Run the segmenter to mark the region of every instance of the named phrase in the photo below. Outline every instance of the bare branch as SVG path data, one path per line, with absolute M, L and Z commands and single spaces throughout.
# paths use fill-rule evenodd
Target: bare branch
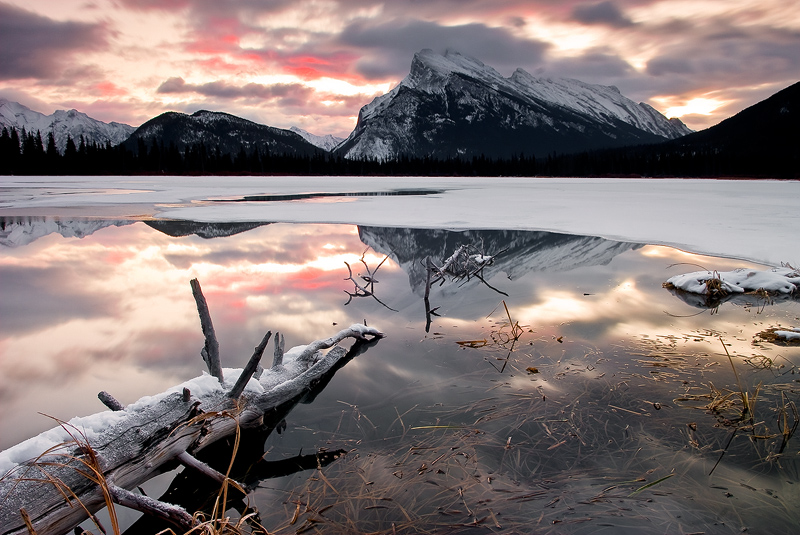
M 238 379 L 236 383 L 229 393 L 229 397 L 233 399 L 238 399 L 241 395 L 250 379 L 256 371 L 268 342 L 272 334 L 269 330 L 265 335 L 261 342 L 255 349 L 253 354 Z
M 184 529 L 189 529 L 193 527 L 194 521 L 192 517 L 186 510 L 181 507 L 170 504 L 142 495 L 134 493 L 120 487 L 113 485 L 108 486 L 113 501 L 118 504 L 165 520 L 178 525 Z
M 101 391 L 98 395 L 98 397 L 103 404 L 113 411 L 119 411 L 124 410 L 124 406 L 110 394 L 105 391 Z
M 223 383 L 223 374 L 220 360 L 219 347 L 207 303 L 197 279 L 192 279 L 190 283 L 201 321 L 201 326 L 205 339 L 205 345 L 201 353 L 209 369 L 209 373 Z
M 274 354 L 272 368 L 282 365 L 285 345 L 285 337 L 279 333 L 276 333 Z
M 370 270 L 364 257 L 368 249 L 361 256 L 360 260 L 364 265 L 367 272 L 367 276 L 359 274 L 360 278 L 367 283 L 366 287 L 361 285 L 354 277 L 351 266 L 348 262 L 344 262 L 348 270 L 348 277 L 344 280 L 350 280 L 354 285 L 354 292 L 344 291 L 349 297 L 345 305 L 349 304 L 354 297 L 371 297 L 384 307 L 392 311 L 396 312 L 398 311 L 390 307 L 379 299 L 374 292 L 374 285 L 377 281 L 375 274 L 388 257 L 387 254 L 374 270 Z

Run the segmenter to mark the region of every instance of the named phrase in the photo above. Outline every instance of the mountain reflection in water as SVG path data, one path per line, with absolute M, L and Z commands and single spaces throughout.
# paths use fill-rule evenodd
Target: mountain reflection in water
M 760 304 L 729 302 L 705 312 L 663 290 L 660 283 L 692 263 L 723 271 L 750 265 L 744 262 L 691 255 L 669 248 L 542 232 L 399 229 L 336 225 L 224 224 L 6 218 L 0 226 L 0 400 L 0 449 L 54 426 L 42 413 L 63 419 L 104 410 L 94 396 L 105 389 L 126 404 L 200 374 L 204 367 L 198 353 L 203 344 L 188 280 L 201 279 L 227 366 L 242 367 L 265 330 L 283 332 L 288 347 L 329 336 L 343 326 L 366 321 L 389 335 L 378 347 L 346 364 L 312 404 L 298 406 L 288 417 L 286 432 L 266 438 L 265 461 L 280 461 L 323 449 L 349 452 L 323 469 L 324 481 L 313 469 L 262 481 L 251 497 L 270 533 L 317 527 L 322 530 L 486 532 L 621 533 L 738 532 L 792 533 L 799 522 L 798 436 L 779 453 L 785 421 L 791 426 L 798 397 L 800 350 L 761 342 L 755 335 L 768 327 L 800 325 L 796 299 Z M 502 251 L 483 275 L 508 298 L 477 281 L 432 287 L 431 300 L 440 315 L 425 334 L 425 257 L 440 262 L 464 243 L 491 254 Z M 347 300 L 346 261 L 358 272 L 362 255 L 371 268 L 389 256 L 376 274 L 375 294 L 395 312 L 372 299 Z M 743 388 L 757 395 L 755 426 L 740 421 L 739 388 L 721 342 L 731 354 Z M 510 340 L 504 303 L 524 332 Z M 290 525 L 298 502 L 303 504 L 298 520 Z

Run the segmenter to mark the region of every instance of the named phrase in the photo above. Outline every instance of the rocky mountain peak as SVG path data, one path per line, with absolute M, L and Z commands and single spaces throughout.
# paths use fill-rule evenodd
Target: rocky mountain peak
M 427 48 L 414 55 L 409 75 L 402 81 L 400 85 L 431 92 L 439 90 L 451 75 L 460 74 L 490 84 L 504 84 L 507 82 L 500 73 L 475 58 L 470 57 L 448 49 L 442 56 Z
M 355 130 L 336 150 L 347 158 L 373 158 L 383 160 L 405 155 L 421 157 L 486 156 L 506 158 L 523 153 L 539 155 L 652 143 L 676 138 L 691 132 L 684 125 L 671 122 L 649 105 L 640 105 L 622 95 L 617 87 L 591 84 L 569 78 L 539 78 L 519 68 L 508 78 L 478 60 L 451 50 L 443 54 L 425 49 L 414 55 L 408 76 L 395 88 L 362 108 Z

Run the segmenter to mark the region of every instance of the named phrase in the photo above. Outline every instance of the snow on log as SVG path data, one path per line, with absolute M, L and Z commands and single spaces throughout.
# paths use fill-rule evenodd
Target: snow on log
M 312 388 L 329 380 L 349 351 L 337 344 L 349 338 L 356 341 L 348 354 L 356 355 L 384 335 L 374 328 L 356 324 L 327 339 L 287 350 L 279 363 L 256 378 L 252 376 L 268 337 L 258 347 L 246 370 L 220 368 L 215 376 L 204 374 L 154 396 L 145 397 L 125 407 L 112 405 L 116 409 L 85 417 L 77 417 L 0 453 L 0 535 L 21 535 L 30 533 L 21 510 L 25 510 L 37 535 L 60 535 L 72 529 L 94 512 L 107 505 L 108 500 L 125 505 L 133 505 L 149 513 L 171 519 L 183 527 L 191 516 L 190 512 L 134 494 L 131 490 L 179 462 L 204 470 L 192 455 L 215 441 L 235 433 L 237 428 L 259 427 L 267 412 L 308 395 Z M 240 376 L 244 385 L 234 388 Z M 276 339 L 281 352 L 283 340 Z M 222 474 L 210 474 L 218 479 Z

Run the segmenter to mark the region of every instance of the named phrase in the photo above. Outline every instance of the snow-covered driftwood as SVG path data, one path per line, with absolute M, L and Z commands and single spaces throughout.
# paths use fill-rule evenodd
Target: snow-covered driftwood
M 110 502 L 135 508 L 167 519 L 187 529 L 193 524 L 190 512 L 131 491 L 150 478 L 179 463 L 220 480 L 227 478 L 194 458 L 194 454 L 213 442 L 236 433 L 236 428 L 259 427 L 267 413 L 296 402 L 329 380 L 348 355 L 353 356 L 384 335 L 376 329 L 356 324 L 329 338 L 283 352 L 283 337 L 276 335 L 276 349 L 273 367 L 258 374 L 259 362 L 269 339 L 269 332 L 264 338 L 245 369 L 221 369 L 217 351 L 214 357 L 213 327 L 209 332 L 210 318 L 206 308 L 203 330 L 207 340 L 202 354 L 214 376 L 205 374 L 157 395 L 143 398 L 125 408 L 106 392 L 101 398 L 112 410 L 71 420 L 0 453 L 0 535 L 21 535 L 34 531 L 39 535 L 61 535 Z M 356 341 L 350 352 L 337 344 L 347 339 Z M 192 288 L 197 299 L 200 290 L 193 280 Z

